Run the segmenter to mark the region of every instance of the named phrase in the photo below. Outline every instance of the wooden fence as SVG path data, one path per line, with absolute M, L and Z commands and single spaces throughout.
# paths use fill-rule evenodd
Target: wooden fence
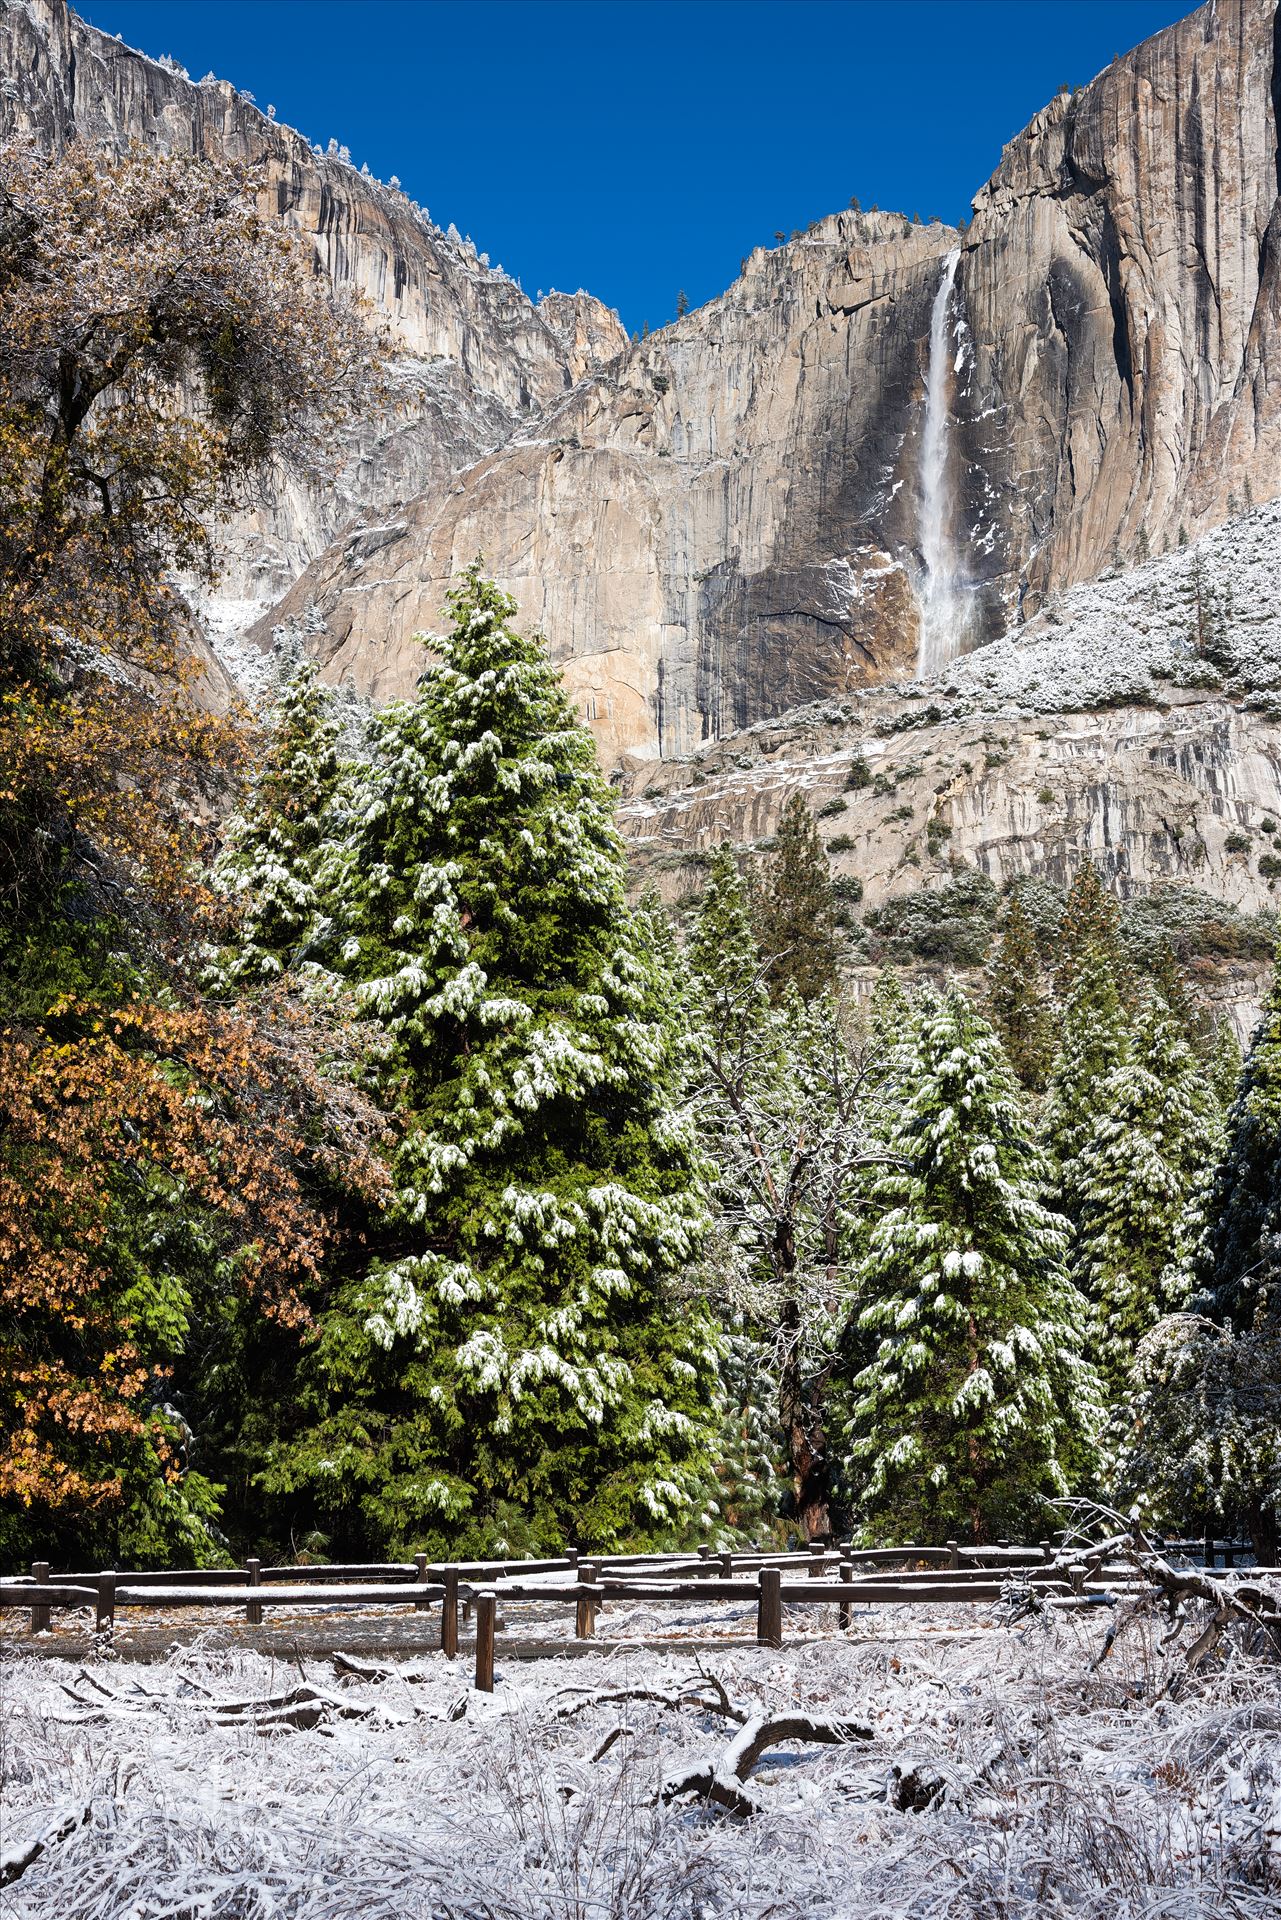
M 757 1644 L 777 1648 L 784 1640 L 784 1607 L 832 1607 L 838 1628 L 848 1627 L 854 1605 L 995 1603 L 1014 1579 L 1041 1599 L 1069 1605 L 1099 1601 L 1141 1580 L 1132 1566 L 1083 1550 L 1012 1546 L 965 1548 L 953 1540 L 940 1547 L 832 1548 L 816 1543 L 803 1553 L 717 1552 L 704 1545 L 696 1553 L 581 1556 L 572 1549 L 556 1559 L 432 1563 L 421 1553 L 413 1562 L 264 1568 L 253 1558 L 239 1568 L 51 1573 L 48 1563 L 34 1563 L 29 1578 L 0 1580 L 0 1608 L 28 1608 L 32 1633 L 49 1630 L 53 1609 L 93 1608 L 97 1632 L 112 1632 L 120 1610 L 241 1609 L 248 1625 L 261 1625 L 269 1608 L 440 1609 L 440 1650 L 451 1659 L 458 1655 L 460 1615 L 475 1611 L 476 1686 L 491 1691 L 501 1602 L 573 1607 L 575 1640 L 594 1639 L 599 1608 L 609 1600 L 648 1605 L 733 1601 L 755 1609 Z

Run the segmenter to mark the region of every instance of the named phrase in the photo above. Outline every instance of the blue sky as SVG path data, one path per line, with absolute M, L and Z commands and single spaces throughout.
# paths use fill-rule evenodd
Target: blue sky
M 452 221 L 530 292 L 585 287 L 618 309 L 629 328 L 666 323 L 682 288 L 695 306 L 724 289 L 752 247 L 860 197 L 863 203 L 956 220 L 999 159 L 1001 148 L 1062 83 L 1083 84 L 1112 58 L 1191 9 L 1177 0 L 84 0 L 83 17 L 154 55 L 171 54 L 197 78 L 211 70 L 276 107 L 278 117 L 323 143 L 333 136 L 384 180 L 394 173 L 442 226 Z

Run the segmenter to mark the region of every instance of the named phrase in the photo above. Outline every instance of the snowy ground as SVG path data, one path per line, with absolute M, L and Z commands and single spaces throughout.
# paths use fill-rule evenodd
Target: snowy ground
M 1156 1616 L 1130 1618 L 1096 1671 L 1110 1614 L 1045 1613 L 1015 1627 L 975 1608 L 857 1611 L 848 1636 L 820 1635 L 795 1617 L 781 1652 L 742 1645 L 648 1653 L 607 1637 L 584 1659 L 503 1660 L 492 1697 L 472 1691 L 470 1662 L 428 1654 L 386 1664 L 381 1678 L 345 1676 L 320 1657 L 284 1660 L 208 1641 L 151 1664 L 32 1657 L 10 1640 L 1 1657 L 5 1861 L 18 1863 L 43 1835 L 47 1846 L 0 1894 L 4 1920 L 577 1920 L 822 1920 L 935 1916 L 971 1920 L 1068 1913 L 1098 1920 L 1262 1920 L 1281 1911 L 1281 1674 L 1241 1656 L 1158 1697 L 1184 1664 Z M 758 1809 L 745 1817 L 662 1795 L 680 1769 L 718 1761 L 736 1731 L 704 1675 L 715 1675 L 729 1704 L 745 1714 L 803 1713 L 856 1723 L 867 1734 L 840 1745 L 787 1744 L 767 1753 L 747 1784 Z M 612 1608 L 601 1617 L 602 1637 L 653 1627 Z M 307 1687 L 322 1699 L 284 1707 L 285 1725 L 264 1703 Z M 608 1698 L 635 1688 L 669 1699 Z M 691 1687 L 706 1704 L 678 1704 Z
M 953 700 L 1011 710 L 1055 712 L 1152 701 L 1182 687 L 1219 689 L 1269 711 L 1281 696 L 1281 501 L 1272 501 L 1234 518 L 1197 541 L 1062 592 L 1036 619 L 953 663 L 939 678 Z M 1223 658 L 1217 666 L 1197 657 L 1198 593 L 1203 624 L 1219 618 L 1224 639 Z

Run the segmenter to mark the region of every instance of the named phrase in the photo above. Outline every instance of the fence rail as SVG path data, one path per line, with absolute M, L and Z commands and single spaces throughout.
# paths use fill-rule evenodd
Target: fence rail
M 1065 1606 L 1104 1602 L 1144 1581 L 1135 1567 L 1084 1547 L 962 1546 L 952 1540 L 941 1547 L 832 1548 L 820 1543 L 794 1552 L 714 1551 L 705 1545 L 692 1554 L 564 1555 L 549 1559 L 432 1562 L 422 1553 L 411 1562 L 264 1569 L 255 1558 L 238 1568 L 53 1573 L 47 1562 L 34 1563 L 29 1577 L 0 1580 L 0 1609 L 28 1608 L 32 1633 L 48 1632 L 54 1610 L 93 1608 L 97 1632 L 111 1633 L 119 1610 L 243 1609 L 247 1624 L 258 1625 L 275 1608 L 440 1609 L 440 1650 L 450 1659 L 458 1655 L 460 1616 L 475 1611 L 476 1687 L 492 1691 L 500 1603 L 574 1607 L 574 1638 L 593 1640 L 599 1610 L 608 1601 L 628 1600 L 645 1606 L 697 1602 L 737 1602 L 756 1611 L 756 1643 L 772 1648 L 783 1644 L 784 1607 L 835 1607 L 840 1629 L 849 1626 L 853 1606 L 913 1604 L 992 1604 L 1004 1597 L 1012 1577 L 1040 1601 Z M 1226 1571 L 1243 1547 L 1230 1541 L 1221 1546 Z

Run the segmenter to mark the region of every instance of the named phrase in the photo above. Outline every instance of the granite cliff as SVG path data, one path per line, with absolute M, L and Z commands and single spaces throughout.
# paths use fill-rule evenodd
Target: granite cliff
M 336 285 L 365 297 L 373 323 L 387 327 L 394 350 L 389 411 L 352 436 L 333 484 L 322 490 L 282 473 L 267 507 L 220 528 L 232 625 L 263 611 L 354 516 L 377 516 L 399 501 L 441 488 L 626 344 L 618 317 L 587 295 L 550 295 L 537 305 L 453 229 L 443 232 L 402 193 L 357 169 L 334 141 L 325 152 L 212 74 L 196 84 L 170 60 L 154 60 L 86 24 L 61 0 L 0 0 L 0 137 L 26 136 L 46 151 L 75 137 L 112 146 L 135 140 L 242 164 L 256 184 L 260 206 L 312 240 L 320 265 Z
M 1219 524 L 1243 495 L 1271 497 L 1281 465 L 1281 204 L 1278 199 L 1276 10 L 1272 0 L 1212 0 L 1072 93 L 1058 95 L 1008 147 L 963 233 L 882 213 L 833 215 L 787 246 L 754 252 L 727 293 L 615 359 L 445 487 L 429 487 L 369 546 L 350 537 L 319 556 L 257 633 L 264 645 L 282 619 L 307 629 L 329 672 L 383 696 L 408 686 L 419 658 L 409 636 L 433 623 L 450 572 L 479 548 L 550 639 L 608 757 L 675 755 L 798 704 L 913 671 L 922 640 L 922 608 L 942 604 L 943 657 L 1015 627 L 1055 593 L 1123 559 Z M 935 380 L 938 424 L 931 442 L 929 386 Z
M 547 637 L 623 788 L 622 820 L 640 868 L 679 901 L 719 840 L 758 846 L 796 786 L 814 801 L 839 883 L 870 918 L 971 875 L 999 887 L 1026 875 L 1061 884 L 1087 853 L 1101 861 L 1121 897 L 1165 899 L 1194 922 L 1213 895 L 1233 922 L 1218 951 L 1224 995 L 1245 1022 L 1258 980 L 1259 921 L 1281 882 L 1281 618 L 1281 399 L 1278 25 L 1274 0 L 1215 0 L 1047 106 L 1008 147 L 963 231 L 851 208 L 750 259 L 724 295 L 642 342 L 586 294 L 529 302 L 512 281 L 403 198 L 270 118 L 223 81 L 198 83 L 87 28 L 58 0 L 0 0 L 0 129 L 40 141 L 148 139 L 245 161 L 278 215 L 309 235 L 334 283 L 360 289 L 398 342 L 396 405 L 353 440 L 337 487 L 322 496 L 283 475 L 270 508 L 227 529 L 227 591 L 206 615 L 226 658 L 267 664 L 277 635 L 301 633 L 333 678 L 381 700 L 409 688 L 451 576 L 478 550 Z

